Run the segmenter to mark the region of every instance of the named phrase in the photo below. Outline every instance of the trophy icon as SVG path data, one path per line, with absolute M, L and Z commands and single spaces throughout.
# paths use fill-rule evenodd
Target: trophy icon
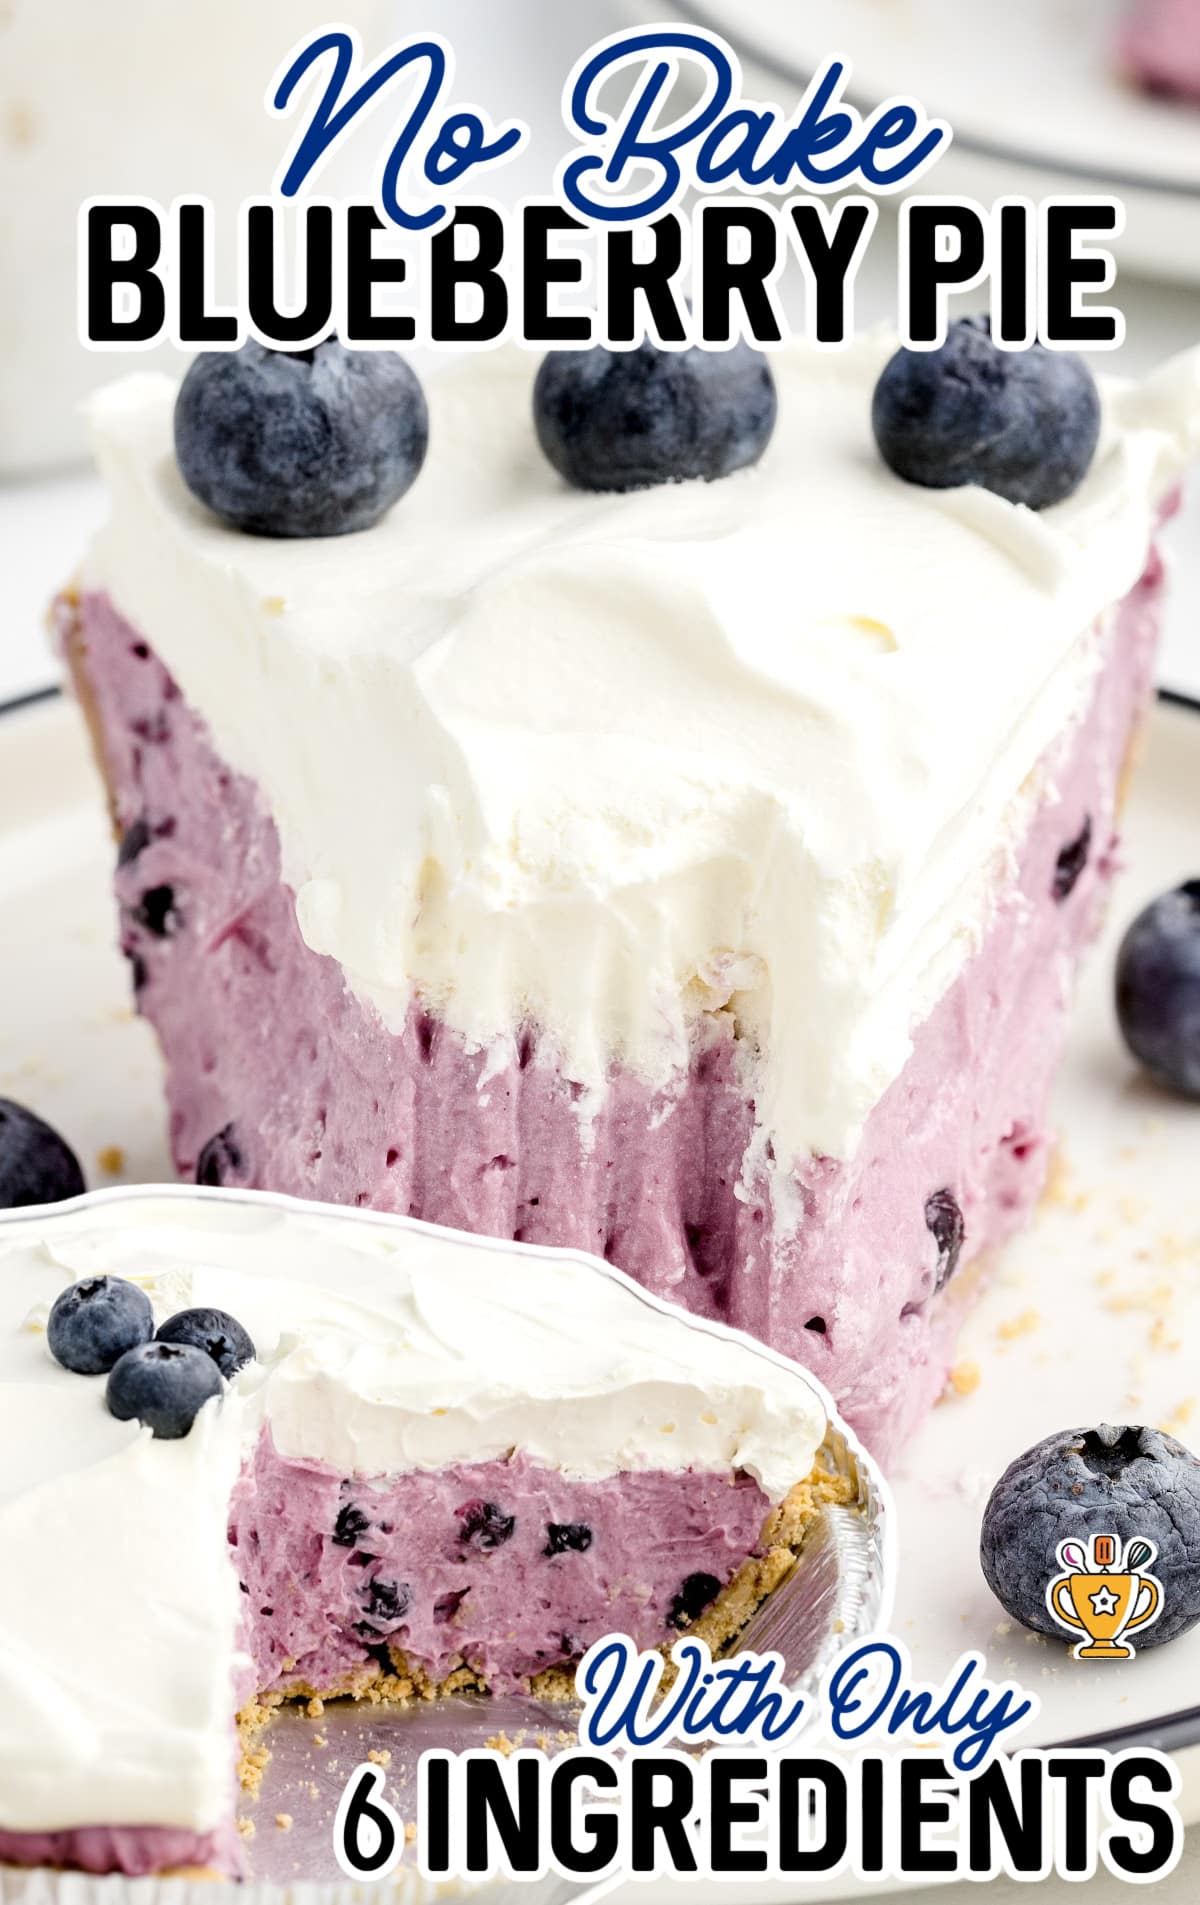
M 1060 1542 L 1056 1555 L 1062 1571 L 1048 1584 L 1046 1598 L 1049 1611 L 1059 1624 L 1082 1635 L 1071 1651 L 1076 1659 L 1132 1659 L 1135 1649 L 1124 1637 L 1156 1619 L 1162 1608 L 1161 1583 L 1144 1569 L 1157 1557 L 1154 1543 L 1141 1539 L 1130 1540 L 1121 1564 L 1119 1542 L 1113 1534 L 1096 1534 L 1092 1539 L 1090 1557 L 1077 1540 Z

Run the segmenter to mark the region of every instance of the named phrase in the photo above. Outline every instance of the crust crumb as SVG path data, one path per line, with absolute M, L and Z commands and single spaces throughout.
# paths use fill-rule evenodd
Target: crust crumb
M 964 1360 L 954 1365 L 949 1372 L 948 1383 L 948 1393 L 960 1397 L 965 1397 L 973 1393 L 979 1386 L 982 1379 L 982 1374 L 978 1363 L 972 1360 Z
M 1040 1327 L 1040 1316 L 1036 1309 L 1028 1308 L 1016 1316 L 1000 1324 L 997 1328 L 996 1334 L 998 1339 L 1005 1342 L 1014 1340 L 1034 1332 Z
M 1061 1144 L 1054 1147 L 1050 1157 L 1042 1199 L 1046 1205 L 1070 1206 L 1073 1198 L 1071 1187 L 1071 1169 Z
M 1196 1410 L 1196 1402 L 1194 1398 L 1185 1398 L 1173 1409 L 1159 1425 L 1162 1433 L 1173 1436 L 1181 1436 L 1193 1418 Z

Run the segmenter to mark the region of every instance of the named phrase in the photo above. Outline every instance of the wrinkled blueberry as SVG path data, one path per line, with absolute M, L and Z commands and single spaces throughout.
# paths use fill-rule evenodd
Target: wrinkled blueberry
M 0 1097 L 0 1209 L 61 1201 L 85 1192 L 86 1186 L 76 1155 L 50 1126 L 23 1106 Z
M 585 1552 L 592 1546 L 593 1530 L 586 1523 L 570 1523 L 564 1524 L 548 1523 L 547 1528 L 547 1542 L 543 1552 L 548 1557 L 568 1551 Z
M 150 1340 L 154 1333 L 153 1312 L 149 1297 L 139 1286 L 120 1278 L 99 1275 L 70 1285 L 59 1294 L 50 1312 L 47 1335 L 50 1352 L 62 1366 L 77 1373 L 92 1375 L 108 1372 L 125 1352 Z
M 172 937 L 182 925 L 182 917 L 178 908 L 174 888 L 167 884 L 160 884 L 145 891 L 132 909 L 133 918 L 151 935 L 158 938 Z
M 356 1546 L 360 1538 L 371 1525 L 366 1515 L 358 1506 L 348 1503 L 339 1510 L 332 1539 L 335 1545 L 351 1548 Z
M 469 1503 L 458 1510 L 460 1521 L 460 1539 L 471 1546 L 487 1550 L 495 1549 L 508 1541 L 514 1532 L 515 1517 L 504 1513 L 497 1504 L 480 1500 Z
M 1088 862 L 1092 841 L 1092 819 L 1087 815 L 1079 834 L 1062 848 L 1057 857 L 1052 884 L 1052 897 L 1059 903 L 1063 902 L 1073 891 Z
M 211 1357 L 224 1377 L 228 1379 L 255 1357 L 255 1346 L 242 1325 L 226 1312 L 211 1308 L 194 1308 L 177 1313 L 161 1325 L 157 1332 L 158 1341 L 188 1344 L 202 1350 Z
M 1155 900 L 1136 918 L 1126 934 L 1118 953 L 1116 973 L 1116 1008 L 1120 1029 L 1130 1050 L 1160 1084 L 1187 1096 L 1200 1098 L 1200 880 L 1192 880 Z
M 149 844 L 152 836 L 149 825 L 143 816 L 134 821 L 122 836 L 118 847 L 117 868 L 123 868 L 136 860 Z
M 215 1362 L 203 1351 L 191 1346 L 150 1341 L 126 1351 L 111 1369 L 105 1393 L 109 1411 L 120 1420 L 136 1419 L 151 1429 L 156 1439 L 178 1439 L 188 1434 L 197 1415 L 206 1402 L 222 1393 L 224 1384 Z
M 965 1237 L 964 1219 L 957 1201 L 948 1189 L 940 1189 L 927 1199 L 925 1207 L 925 1223 L 934 1238 L 938 1251 L 935 1291 L 940 1291 L 953 1275 L 958 1263 Z
M 687 1576 L 673 1600 L 668 1618 L 671 1625 L 680 1628 L 690 1623 L 719 1593 L 721 1584 L 717 1578 L 708 1573 L 697 1572 Z
M 182 477 L 199 500 L 235 529 L 274 538 L 338 535 L 370 527 L 408 490 L 422 467 L 428 443 L 428 415 L 420 382 L 406 362 L 392 351 L 352 351 L 332 339 L 306 351 L 287 354 L 248 341 L 238 352 L 203 353 L 194 360 L 181 385 L 175 408 L 175 450 Z
M 1060 1639 L 1065 1636 L 1046 1608 L 1046 1584 L 1059 1572 L 1058 1549 L 1063 1540 L 1075 1539 L 1084 1550 L 1093 1533 L 1114 1533 L 1122 1547 L 1136 1537 L 1154 1542 L 1159 1553 L 1151 1568 L 1163 1587 L 1163 1612 L 1137 1635 L 1138 1650 L 1167 1642 L 1200 1623 L 1200 1461 L 1172 1437 L 1145 1427 L 1101 1425 L 1094 1429 L 1069 1429 L 1040 1442 L 1013 1462 L 994 1487 L 984 1512 L 980 1554 L 984 1577 L 1006 1610 L 1024 1625 Z
M 632 351 L 613 351 L 601 346 L 582 351 L 554 350 L 542 362 L 534 388 L 534 420 L 539 442 L 551 465 L 573 486 L 592 491 L 626 491 L 687 479 L 717 480 L 758 461 L 772 436 L 778 408 L 774 380 L 767 358 L 743 341 L 722 353 L 693 348 L 677 352 L 663 351 L 647 341 Z
M 241 1151 L 234 1135 L 234 1125 L 228 1124 L 206 1142 L 197 1161 L 196 1184 L 217 1187 L 224 1185 L 237 1176 L 243 1162 Z
M 1094 377 L 1082 357 L 1037 346 L 1021 351 L 1002 351 L 993 343 L 987 319 L 965 318 L 952 325 L 943 346 L 933 351 L 898 350 L 882 372 L 874 392 L 872 422 L 880 453 L 893 472 L 907 482 L 938 489 L 974 484 L 1037 511 L 1070 497 L 1086 476 L 1097 446 L 1100 426 L 1100 401 Z

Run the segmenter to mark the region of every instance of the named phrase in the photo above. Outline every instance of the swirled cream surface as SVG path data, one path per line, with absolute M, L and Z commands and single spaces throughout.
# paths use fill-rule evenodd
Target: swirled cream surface
M 156 648 L 229 761 L 256 781 L 280 829 L 284 868 L 306 942 L 339 960 L 352 987 L 397 1028 L 415 990 L 473 1045 L 505 1053 L 521 1021 L 537 1022 L 571 1077 L 599 1093 L 614 1059 L 666 1088 L 683 1065 L 696 1012 L 731 1010 L 754 1053 L 759 1130 L 783 1170 L 808 1153 L 850 1156 L 870 1108 L 905 1065 L 913 1032 L 976 944 L 1037 793 L 1039 762 L 1080 710 L 1102 652 L 1092 630 L 1141 574 L 1160 505 L 1200 442 L 1200 352 L 1180 358 L 1140 385 L 1106 383 L 1103 443 L 1077 495 L 1039 516 L 977 489 L 933 492 L 901 483 L 878 458 L 870 430 L 871 389 L 894 341 L 875 335 L 842 354 L 790 348 L 774 356 L 780 423 L 759 466 L 719 482 L 669 485 L 621 497 L 571 491 L 543 459 L 530 422 L 534 358 L 514 350 L 461 361 L 430 381 L 431 451 L 419 481 L 377 528 L 351 537 L 295 543 L 254 539 L 225 528 L 188 495 L 172 457 L 172 383 L 135 375 L 101 393 L 92 420 L 113 507 L 85 572 Z
M 634 1470 L 750 1472 L 773 1501 L 808 1474 L 827 1427 L 824 1398 L 800 1371 L 742 1338 L 663 1306 L 608 1266 L 585 1257 L 469 1237 L 407 1221 L 256 1196 L 173 1189 L 98 1194 L 68 1206 L 0 1219 L 0 1719 L 0 1827 L 25 1833 L 97 1823 L 213 1829 L 229 1816 L 233 1714 L 249 1663 L 239 1652 L 239 1592 L 225 1539 L 231 1491 L 265 1422 L 280 1454 L 322 1462 L 346 1475 L 396 1473 L 499 1458 L 513 1449 L 568 1474 L 600 1478 Z M 178 1442 L 164 1442 L 106 1412 L 103 1379 L 71 1375 L 50 1358 L 44 1328 L 53 1299 L 72 1280 L 103 1273 L 129 1277 L 147 1288 L 159 1321 L 187 1306 L 226 1308 L 249 1330 L 259 1354 Z

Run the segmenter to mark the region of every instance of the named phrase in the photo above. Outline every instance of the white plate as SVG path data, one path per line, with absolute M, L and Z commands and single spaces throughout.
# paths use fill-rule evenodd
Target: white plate
M 1171 1426 L 1194 1446 L 1200 1442 L 1200 1108 L 1168 1099 L 1140 1079 L 1116 1037 L 1109 998 L 1114 944 L 1125 922 L 1151 895 L 1200 871 L 1200 706 L 1158 703 L 1125 828 L 1126 861 L 1107 934 L 1085 974 L 1056 1110 L 1065 1153 L 1061 1182 L 1030 1231 L 1007 1251 L 994 1285 L 968 1322 L 959 1365 L 978 1364 L 978 1388 L 939 1407 L 911 1449 L 895 1485 L 902 1547 L 897 1624 L 920 1677 L 939 1680 L 966 1647 L 983 1649 L 994 1673 L 1017 1678 L 1041 1697 L 1041 1715 L 1022 1743 L 1132 1735 L 1175 1752 L 1185 1777 L 1185 1816 L 1200 1821 L 1200 1631 L 1127 1664 L 1076 1663 L 1065 1650 L 1005 1623 L 978 1570 L 979 1517 L 990 1486 L 1014 1455 L 1053 1430 L 1108 1420 Z M 78 1150 L 91 1186 L 169 1178 L 157 1052 L 151 1034 L 131 1013 L 125 966 L 115 950 L 109 879 L 113 851 L 80 718 L 56 697 L 8 712 L 0 723 L 0 891 L 4 896 L 4 983 L 0 998 L 0 1092 L 24 1100 L 62 1129 Z M 692 1886 L 692 1896 L 726 1901 L 728 1887 Z M 739 1897 L 758 1891 L 783 1897 L 786 1887 L 742 1887 Z M 804 1897 L 838 1895 L 837 1885 Z
M 1200 281 L 1200 107 L 1145 95 L 1121 76 L 1112 53 L 1124 0 L 1006 0 L 964 5 L 962 0 L 716 0 L 669 0 L 668 10 L 722 32 L 756 76 L 774 75 L 777 103 L 789 104 L 828 55 L 846 55 L 852 68 L 851 99 L 868 107 L 893 94 L 913 95 L 931 112 L 951 122 L 954 145 L 929 176 L 929 190 L 989 201 L 1002 194 L 1109 193 L 1124 198 L 1128 227 L 1116 250 L 1122 265 L 1186 282 Z

